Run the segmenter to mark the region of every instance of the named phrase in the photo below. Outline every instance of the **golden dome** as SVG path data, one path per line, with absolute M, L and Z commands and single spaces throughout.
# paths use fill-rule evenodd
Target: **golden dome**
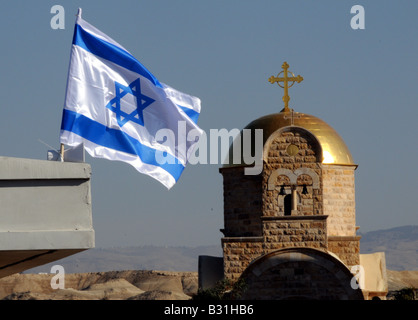
M 323 159 L 322 163 L 327 164 L 350 165 L 355 165 L 351 154 L 346 144 L 340 136 L 332 127 L 322 120 L 314 116 L 298 112 L 294 112 L 293 117 L 293 124 L 298 127 L 304 128 L 314 135 L 318 140 L 322 148 L 323 154 Z M 253 121 L 246 126 L 245 129 L 263 129 L 263 146 L 267 139 L 277 130 L 287 126 L 291 126 L 292 117 L 290 112 L 282 112 L 264 116 Z M 240 164 L 232 164 L 232 144 L 231 146 L 229 156 L 229 164 L 225 164 L 224 167 L 241 166 L 246 165 L 243 160 Z

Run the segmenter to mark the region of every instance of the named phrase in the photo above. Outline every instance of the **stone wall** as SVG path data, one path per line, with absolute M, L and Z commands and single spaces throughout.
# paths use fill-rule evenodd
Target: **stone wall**
M 243 166 L 235 168 L 221 168 L 219 172 L 223 175 L 224 205 L 224 227 L 223 234 L 228 237 L 243 236 L 260 236 L 262 233 L 261 228 L 262 202 L 261 193 L 262 189 L 261 184 L 261 175 L 245 175 Z
M 327 249 L 326 215 L 307 217 L 302 216 L 288 217 L 263 217 L 263 225 L 264 245 L 267 252 L 288 247 L 308 247 L 322 249 Z
M 322 171 L 323 195 L 323 214 L 328 216 L 328 236 L 355 236 L 356 232 L 355 209 L 355 190 L 354 171 L 357 166 L 348 166 L 328 165 L 322 164 Z
M 296 189 L 297 196 L 298 200 L 296 212 L 292 213 L 298 215 L 322 215 L 322 191 L 320 182 L 322 173 L 320 162 L 321 154 L 320 147 L 316 139 L 308 131 L 293 126 L 292 131 L 279 131 L 268 139 L 265 146 L 264 156 L 263 181 L 263 214 L 266 216 L 284 216 L 284 199 L 286 195 L 290 195 L 292 188 Z M 303 187 L 306 186 L 307 194 L 303 194 Z M 284 194 L 280 193 L 284 190 Z
M 224 255 L 224 274 L 225 278 L 233 280 L 237 280 L 250 263 L 252 261 L 258 257 L 264 254 L 263 243 L 263 237 L 251 237 L 235 238 L 223 237 L 222 240 L 222 244 Z
M 237 280 L 251 262 L 262 255 L 280 249 L 292 247 L 307 247 L 327 250 L 326 216 L 312 216 L 308 217 L 300 216 L 298 217 L 262 217 L 263 233 L 263 237 L 223 237 L 222 242 L 224 257 L 224 274 L 227 279 Z
M 333 236 L 328 238 L 328 251 L 335 253 L 348 268 L 360 264 L 360 240 L 361 236 L 341 237 L 343 236 Z

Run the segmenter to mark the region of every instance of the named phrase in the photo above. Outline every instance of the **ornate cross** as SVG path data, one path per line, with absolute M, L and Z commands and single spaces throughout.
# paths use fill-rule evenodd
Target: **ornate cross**
M 276 82 L 280 87 L 284 88 L 284 92 L 283 101 L 285 105 L 284 110 L 284 112 L 290 112 L 288 105 L 290 98 L 288 94 L 288 88 L 292 87 L 294 84 L 294 82 L 301 83 L 299 82 L 303 81 L 303 77 L 299 75 L 296 78 L 295 76 L 292 72 L 288 71 L 289 66 L 287 62 L 284 62 L 282 66 L 283 71 L 278 74 L 277 77 L 272 76 L 267 80 L 272 84 Z M 290 77 L 288 76 L 288 72 L 293 76 Z M 283 82 L 284 86 L 281 85 L 280 82 Z M 293 82 L 290 84 L 289 86 L 289 82 Z M 282 78 L 280 75 L 283 74 Z M 293 116 L 292 118 L 292 123 L 293 121 Z

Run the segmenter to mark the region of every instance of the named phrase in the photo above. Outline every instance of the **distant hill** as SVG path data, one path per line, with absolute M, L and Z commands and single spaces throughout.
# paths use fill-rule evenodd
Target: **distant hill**
M 381 251 L 385 252 L 387 269 L 400 271 L 407 270 L 418 270 L 418 226 L 404 226 L 383 230 L 373 231 L 362 234 L 360 233 L 362 237 L 360 241 L 360 253 L 368 253 Z
M 74 273 L 97 272 L 129 270 L 153 270 L 176 271 L 198 271 L 198 255 L 222 256 L 221 244 L 209 246 L 191 247 L 167 247 L 151 246 L 108 248 L 94 248 L 46 265 L 29 270 L 24 273 L 37 273 L 44 272 L 49 273 L 53 264 L 59 264 L 63 266 L 66 273 Z M 373 231 L 361 234 L 360 249 L 361 253 L 369 253 L 381 251 L 385 252 L 387 269 L 392 270 L 418 270 L 418 226 L 406 226 L 383 230 Z
M 222 256 L 222 250 L 220 245 L 192 247 L 167 247 L 151 246 L 129 247 L 101 248 L 93 248 L 54 262 L 25 271 L 24 273 L 49 273 L 52 266 L 58 264 L 63 266 L 66 273 L 104 272 L 109 271 L 136 270 L 151 270 L 174 271 L 198 271 L 198 255 Z

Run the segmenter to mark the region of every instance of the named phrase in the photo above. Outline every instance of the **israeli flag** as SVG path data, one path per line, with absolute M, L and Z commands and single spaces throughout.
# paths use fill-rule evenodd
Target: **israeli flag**
M 129 163 L 139 171 L 156 179 L 170 189 L 178 180 L 203 131 L 197 125 L 197 120 L 200 113 L 200 99 L 180 92 L 160 82 L 144 66 L 119 44 L 81 18 L 81 9 L 79 9 L 74 32 L 64 108 L 61 127 L 60 142 L 73 147 L 83 143 L 85 149 L 91 156 Z

